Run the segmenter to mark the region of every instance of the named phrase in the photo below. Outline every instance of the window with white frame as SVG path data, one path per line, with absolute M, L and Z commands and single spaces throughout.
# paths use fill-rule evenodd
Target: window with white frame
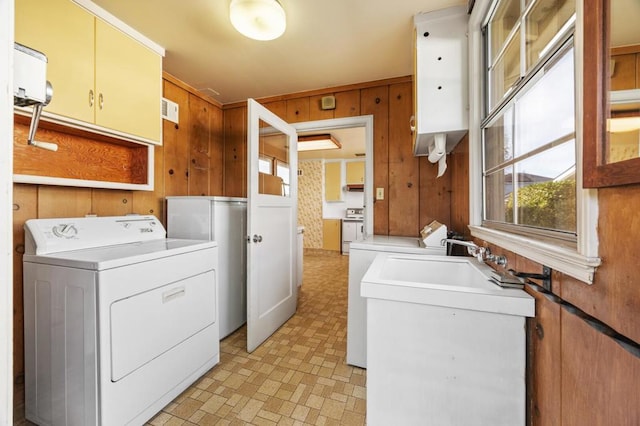
M 575 248 L 577 241 L 576 162 L 576 92 L 574 35 L 575 19 L 575 0 L 497 0 L 489 10 L 483 27 L 484 75 L 484 113 L 481 120 L 483 196 L 482 225 L 488 227 L 532 237 Z
M 583 50 L 582 26 L 583 2 L 574 0 L 476 0 L 469 21 L 469 53 L 470 120 L 469 135 L 470 169 L 470 231 L 472 236 L 529 259 L 587 283 L 592 283 L 596 269 L 601 263 L 598 253 L 598 206 L 597 191 L 582 188 L 582 110 L 581 106 Z

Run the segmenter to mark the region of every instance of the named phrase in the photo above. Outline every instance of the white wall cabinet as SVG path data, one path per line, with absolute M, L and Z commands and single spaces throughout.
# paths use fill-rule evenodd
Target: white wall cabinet
M 145 143 L 161 144 L 162 121 L 160 112 L 162 93 L 162 54 L 143 44 L 129 35 L 70 0 L 16 0 L 15 11 L 15 35 L 16 41 L 44 53 L 48 57 L 47 78 L 53 86 L 53 99 L 43 112 L 43 117 L 67 125 L 122 139 Z
M 453 148 L 468 131 L 468 102 L 467 27 L 468 17 L 465 6 L 456 6 L 432 12 L 419 14 L 414 17 L 415 31 L 415 44 L 414 109 L 415 129 L 414 154 L 419 155 L 428 155 L 428 149 L 434 139 L 434 134 L 446 133 L 447 152 L 450 152 Z

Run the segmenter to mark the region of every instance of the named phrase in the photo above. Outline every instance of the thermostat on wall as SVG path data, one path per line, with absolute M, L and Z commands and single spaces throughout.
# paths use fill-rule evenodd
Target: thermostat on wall
M 179 123 L 179 105 L 172 101 L 162 97 L 162 118 L 173 122 L 177 124 Z

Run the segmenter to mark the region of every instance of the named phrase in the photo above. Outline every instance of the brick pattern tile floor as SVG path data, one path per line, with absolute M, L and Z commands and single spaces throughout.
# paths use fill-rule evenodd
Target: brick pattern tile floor
M 346 365 L 346 337 L 348 256 L 317 250 L 307 250 L 304 259 L 304 281 L 300 292 L 297 313 L 278 330 L 261 346 L 251 354 L 246 352 L 246 327 L 241 328 L 221 342 L 221 362 L 190 387 L 146 424 L 156 426 L 202 425 L 365 425 L 365 392 L 366 370 Z M 23 389 L 21 385 L 15 397 L 21 401 L 15 406 L 14 425 L 32 425 L 24 419 Z
M 300 292 L 297 313 L 252 354 L 246 352 L 246 327 L 241 328 L 221 342 L 221 362 L 149 421 L 147 425 L 160 426 L 189 425 L 363 425 L 365 421 L 365 370 L 345 364 L 346 346 L 347 291 L 348 257 L 332 252 L 308 250 L 304 259 L 304 281 Z

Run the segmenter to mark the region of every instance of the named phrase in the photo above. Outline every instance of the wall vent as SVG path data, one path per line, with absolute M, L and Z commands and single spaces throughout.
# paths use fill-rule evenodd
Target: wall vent
M 325 96 L 321 98 L 321 109 L 324 110 L 332 110 L 336 108 L 336 101 L 335 96 Z
M 179 105 L 172 101 L 162 97 L 161 106 L 161 110 L 162 118 L 168 120 L 177 124 L 179 123 Z

